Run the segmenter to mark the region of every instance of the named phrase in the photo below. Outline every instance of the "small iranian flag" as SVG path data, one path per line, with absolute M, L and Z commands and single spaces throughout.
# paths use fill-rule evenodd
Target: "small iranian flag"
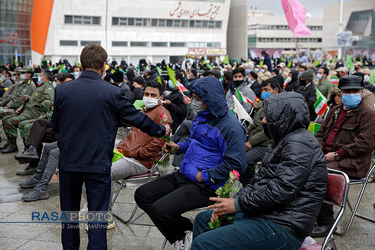
M 324 114 L 328 107 L 327 103 L 327 99 L 323 96 L 321 92 L 316 88 L 316 92 L 317 100 L 314 104 L 314 108 L 316 113 L 318 116 L 322 116 Z
M 237 94 L 239 100 L 246 103 L 250 104 L 253 102 L 242 93 L 237 89 L 234 90 L 236 90 L 236 94 Z
M 335 77 L 331 77 L 331 82 L 337 86 L 339 82 L 339 78 Z
M 258 97 L 256 97 L 255 100 L 256 103 L 260 103 L 258 102 L 260 101 Z

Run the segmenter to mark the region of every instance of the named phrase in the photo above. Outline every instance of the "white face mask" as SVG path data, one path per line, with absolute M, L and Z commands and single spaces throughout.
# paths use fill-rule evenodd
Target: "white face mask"
M 145 107 L 150 108 L 152 108 L 158 105 L 159 101 L 159 99 L 157 99 L 149 97 L 143 97 L 143 100 Z
M 75 71 L 74 73 L 73 71 L 73 74 L 75 77 L 76 78 L 80 77 L 79 76 L 79 72 Z
M 364 80 L 362 81 L 366 82 L 364 83 L 369 82 L 370 78 L 370 76 L 369 75 L 365 75 L 364 78 Z

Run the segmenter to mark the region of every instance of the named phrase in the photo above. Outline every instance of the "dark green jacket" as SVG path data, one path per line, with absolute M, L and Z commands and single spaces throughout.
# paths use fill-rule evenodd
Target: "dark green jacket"
M 256 146 L 261 146 L 266 147 L 270 144 L 265 134 L 263 129 L 262 120 L 265 114 L 264 109 L 264 104 L 262 100 L 258 105 L 257 109 L 255 111 L 253 118 L 253 123 L 248 129 L 248 133 L 249 135 L 247 139 L 253 147 Z

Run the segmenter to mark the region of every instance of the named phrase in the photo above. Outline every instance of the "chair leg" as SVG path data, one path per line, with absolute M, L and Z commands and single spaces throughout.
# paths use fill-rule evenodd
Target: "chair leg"
M 119 181 L 120 186 L 116 191 L 116 192 L 114 196 L 110 202 L 111 202 L 111 206 L 113 206 L 121 190 L 125 187 L 126 187 L 126 183 L 122 181 Z
M 339 233 L 340 232 L 336 232 L 337 235 L 343 236 L 348 231 L 351 226 L 355 216 L 362 217 L 360 218 L 366 217 L 363 219 L 369 220 L 375 222 L 373 219 L 357 214 L 357 210 L 359 206 L 364 193 L 367 186 L 368 180 L 370 175 L 368 175 L 363 185 L 357 201 L 353 209 L 349 200 L 348 198 L 347 202 L 349 207 L 352 213 L 348 224 L 346 228 L 343 232 Z

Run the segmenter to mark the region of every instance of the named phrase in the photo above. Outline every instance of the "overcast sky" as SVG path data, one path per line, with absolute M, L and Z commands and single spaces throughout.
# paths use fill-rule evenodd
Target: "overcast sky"
M 306 9 L 306 13 L 311 13 L 312 17 L 320 18 L 323 17 L 323 10 L 325 5 L 330 4 L 339 3 L 339 0 L 300 0 L 298 1 L 304 5 Z M 256 6 L 258 10 L 269 10 L 273 11 L 276 15 L 284 15 L 284 12 L 282 8 L 281 1 L 282 0 L 248 0 L 248 7 L 254 9 Z M 354 0 L 344 0 L 345 2 L 352 1 Z

